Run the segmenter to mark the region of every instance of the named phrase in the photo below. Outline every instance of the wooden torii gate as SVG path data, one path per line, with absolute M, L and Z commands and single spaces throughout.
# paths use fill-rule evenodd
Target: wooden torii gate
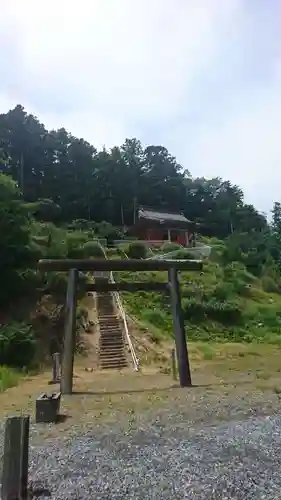
M 41 259 L 39 263 L 39 269 L 46 271 L 69 271 L 66 299 L 66 311 L 64 345 L 62 360 L 61 389 L 62 394 L 71 394 L 73 390 L 73 370 L 76 334 L 76 312 L 78 271 L 168 271 L 167 282 L 120 282 L 116 283 L 106 282 L 99 282 L 87 285 L 85 290 L 99 292 L 122 291 L 132 292 L 141 291 L 170 291 L 173 322 L 180 386 L 187 387 L 192 385 L 190 368 L 181 300 L 180 286 L 178 278 L 178 271 L 201 271 L 203 267 L 202 261 L 188 260 L 140 260 L 132 259 L 120 260 L 92 259 L 88 260 L 70 259 Z

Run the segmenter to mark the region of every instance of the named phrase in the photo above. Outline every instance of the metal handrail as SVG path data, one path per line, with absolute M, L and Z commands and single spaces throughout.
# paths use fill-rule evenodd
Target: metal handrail
M 131 353 L 134 366 L 134 368 L 137 372 L 139 369 L 139 360 L 136 355 L 130 336 L 126 318 L 126 314 L 124 309 L 122 303 L 119 293 L 117 291 L 113 291 L 115 292 L 112 292 L 123 321 L 125 333 L 126 341 L 128 345 L 130 353 Z M 115 283 L 114 277 L 112 272 L 110 272 L 109 280 L 111 283 Z

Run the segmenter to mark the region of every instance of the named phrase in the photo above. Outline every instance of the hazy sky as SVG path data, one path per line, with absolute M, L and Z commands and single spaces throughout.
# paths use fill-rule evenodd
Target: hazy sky
M 5 112 L 18 103 L 39 117 L 49 128 L 63 126 L 77 136 L 82 136 L 97 147 L 119 145 L 128 137 L 137 137 L 145 144 L 163 144 L 193 176 L 220 176 L 240 185 L 244 189 L 246 201 L 255 204 L 258 209 L 269 212 L 273 200 L 281 200 L 281 2 L 276 0 L 50 0 L 43 2 L 36 0 L 0 0 L 0 112 Z

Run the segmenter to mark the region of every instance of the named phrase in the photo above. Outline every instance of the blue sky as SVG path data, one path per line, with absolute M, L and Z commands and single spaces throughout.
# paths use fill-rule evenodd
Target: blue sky
M 38 116 L 49 128 L 64 126 L 74 134 L 86 138 L 97 147 L 121 144 L 126 137 L 137 137 L 145 144 L 163 144 L 176 156 L 179 162 L 195 176 L 220 176 L 240 185 L 244 189 L 246 202 L 254 203 L 259 210 L 269 212 L 274 200 L 281 200 L 281 35 L 281 3 L 275 0 L 51 0 L 46 4 L 33 0 L 1 0 L 0 37 L 0 61 L 1 67 L 0 92 L 0 111 L 4 112 L 19 102 Z

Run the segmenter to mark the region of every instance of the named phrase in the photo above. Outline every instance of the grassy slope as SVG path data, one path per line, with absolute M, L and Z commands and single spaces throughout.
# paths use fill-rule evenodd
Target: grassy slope
M 193 340 L 209 341 L 248 342 L 255 341 L 273 343 L 281 343 L 281 296 L 274 293 L 268 293 L 263 290 L 261 281 L 245 271 L 238 268 L 231 269 L 229 275 L 223 269 L 216 261 L 204 261 L 204 273 L 182 272 L 180 277 L 182 292 L 182 301 L 189 338 Z M 172 322 L 169 303 L 169 296 L 159 293 L 124 293 L 123 297 L 128 311 L 144 324 L 154 326 L 155 337 L 166 337 L 172 334 Z M 167 272 L 149 272 L 127 273 L 115 273 L 115 280 L 134 281 L 143 281 L 148 280 L 167 281 Z

